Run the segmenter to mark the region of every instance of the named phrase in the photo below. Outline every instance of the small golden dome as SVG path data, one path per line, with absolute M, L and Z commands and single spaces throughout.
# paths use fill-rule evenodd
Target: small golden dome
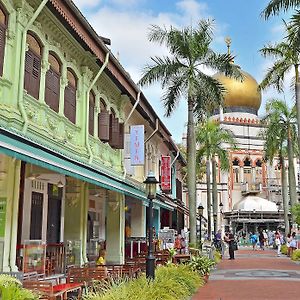
M 224 96 L 224 107 L 227 108 L 233 107 L 240 108 L 245 108 L 254 109 L 256 113 L 259 109 L 261 104 L 261 93 L 258 88 L 258 83 L 251 75 L 244 71 L 240 71 L 243 75 L 243 81 L 236 80 L 233 78 L 226 77 L 225 75 L 219 73 L 214 76 L 214 78 L 218 79 L 223 85 L 226 90 L 226 94 Z

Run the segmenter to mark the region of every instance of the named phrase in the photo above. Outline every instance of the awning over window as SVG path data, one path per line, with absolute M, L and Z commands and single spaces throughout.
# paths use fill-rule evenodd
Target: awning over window
M 86 164 L 74 160 L 43 146 L 37 144 L 24 137 L 14 133 L 14 134 L 3 129 L 0 129 L 0 152 L 12 157 L 25 161 L 56 172 L 76 178 L 107 189 L 125 194 L 139 199 L 147 202 L 147 199 L 145 193 L 119 178 L 109 175 L 97 170 Z

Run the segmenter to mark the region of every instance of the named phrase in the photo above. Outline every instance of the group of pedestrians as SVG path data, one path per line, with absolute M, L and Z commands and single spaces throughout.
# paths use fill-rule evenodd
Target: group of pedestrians
M 234 251 L 237 250 L 237 242 L 233 233 L 231 232 L 226 232 L 222 240 L 221 230 L 218 230 L 214 238 L 214 245 L 216 249 L 222 253 L 222 257 L 223 259 L 226 255 L 226 254 L 228 248 L 229 256 L 229 260 L 233 260 L 235 259 L 234 255 Z
M 281 234 L 279 230 L 274 231 L 276 232 L 269 231 L 268 234 L 264 229 L 257 234 L 255 233 L 250 233 L 250 235 L 249 239 L 253 250 L 257 250 L 257 245 L 262 250 L 269 246 L 270 247 L 277 248 L 277 255 L 280 256 L 281 252 L 281 245 L 286 244 L 288 249 L 287 256 L 291 256 L 293 252 L 297 247 L 296 234 L 294 231 L 292 234 L 288 234 L 286 238 Z

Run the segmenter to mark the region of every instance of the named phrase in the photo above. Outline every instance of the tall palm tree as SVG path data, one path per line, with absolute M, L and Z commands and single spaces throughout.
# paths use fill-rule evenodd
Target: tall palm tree
M 210 238 L 211 232 L 211 187 L 210 176 L 212 170 L 212 197 L 214 222 L 214 231 L 218 228 L 217 220 L 216 216 L 218 212 L 217 185 L 217 158 L 222 170 L 229 170 L 229 165 L 228 148 L 232 149 L 236 147 L 236 142 L 232 132 L 228 130 L 221 127 L 219 123 L 212 119 L 204 122 L 200 124 L 197 128 L 196 135 L 196 141 L 198 146 L 197 155 L 197 163 L 205 159 L 207 168 L 206 180 L 207 188 L 207 199 L 208 221 L 208 233 Z
M 271 0 L 263 11 L 262 14 L 262 16 L 266 19 L 267 19 L 271 16 L 277 15 L 281 12 L 285 12 L 290 9 L 292 8 L 296 8 L 300 6 L 300 0 Z
M 263 90 L 271 86 L 275 87 L 279 92 L 283 92 L 283 85 L 286 75 L 292 70 L 294 71 L 295 77 L 293 80 L 294 84 L 296 104 L 296 108 L 297 116 L 296 120 L 299 128 L 300 128 L 300 78 L 299 74 L 300 56 L 299 48 L 295 44 L 291 44 L 288 40 L 285 40 L 280 43 L 274 44 L 270 44 L 263 47 L 260 51 L 264 57 L 268 57 L 275 58 L 275 62 L 274 62 L 272 67 L 269 69 L 259 87 Z M 298 131 L 298 147 L 300 150 L 300 135 Z M 287 24 L 286 25 L 287 32 L 291 32 Z
M 289 226 L 288 213 L 289 209 L 288 200 L 288 191 L 286 171 L 285 158 L 287 156 L 289 165 L 288 174 L 290 198 L 291 204 L 294 205 L 297 201 L 296 185 L 294 165 L 294 157 L 293 142 L 295 138 L 295 133 L 296 129 L 295 123 L 296 113 L 295 108 L 289 109 L 285 102 L 281 100 L 274 99 L 267 103 L 266 108 L 267 113 L 265 119 L 268 125 L 264 133 L 265 141 L 265 157 L 272 162 L 275 155 L 279 155 L 279 162 L 281 170 L 281 179 L 282 193 L 286 235 L 289 231 Z
M 216 54 L 210 47 L 213 39 L 212 22 L 205 20 L 201 20 L 196 28 L 187 27 L 180 30 L 173 27 L 168 28 L 156 26 L 152 26 L 149 36 L 149 40 L 166 46 L 168 48 L 170 55 L 162 57 L 151 57 L 152 63 L 147 65 L 144 69 L 142 77 L 139 82 L 142 86 L 151 84 L 160 81 L 165 92 L 162 99 L 165 109 L 165 115 L 170 116 L 178 104 L 181 99 L 186 99 L 188 106 L 187 149 L 187 169 L 188 167 L 187 181 L 189 197 L 189 214 L 190 242 L 196 244 L 196 179 L 195 162 L 196 156 L 194 114 L 196 106 L 205 107 L 209 99 L 213 99 L 217 102 L 221 102 L 223 98 L 224 89 L 219 81 L 208 75 L 203 72 L 204 67 L 233 76 L 237 78 L 241 78 L 240 72 L 236 66 L 230 63 L 232 59 L 231 55 L 227 54 Z

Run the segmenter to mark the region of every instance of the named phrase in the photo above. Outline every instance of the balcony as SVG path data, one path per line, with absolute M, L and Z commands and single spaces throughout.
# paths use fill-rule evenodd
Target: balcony
M 241 185 L 241 192 L 243 196 L 250 194 L 258 194 L 262 192 L 262 184 L 260 183 L 244 183 L 242 184 Z

